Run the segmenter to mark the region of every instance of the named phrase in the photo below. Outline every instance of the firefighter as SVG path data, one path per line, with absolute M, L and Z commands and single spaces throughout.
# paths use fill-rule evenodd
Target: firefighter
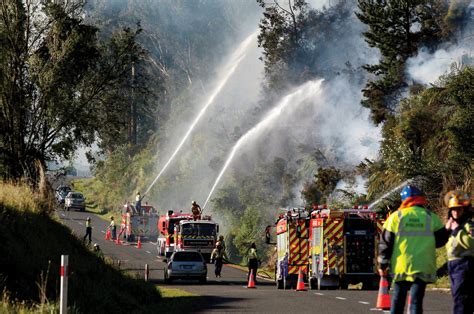
M 250 247 L 249 253 L 248 270 L 248 280 L 252 271 L 253 271 L 254 279 L 255 283 L 257 283 L 256 278 L 258 267 L 258 257 L 255 243 L 252 243 Z
M 413 185 L 407 185 L 402 189 L 401 196 L 402 203 L 399 209 L 390 215 L 384 224 L 380 240 L 378 261 L 379 265 L 378 273 L 382 276 L 387 276 L 389 265 L 393 280 L 393 293 L 391 305 L 391 313 L 403 313 L 405 305 L 407 292 L 410 291 L 411 302 L 410 313 L 422 313 L 422 303 L 427 283 L 436 282 L 436 263 L 435 248 L 442 247 L 447 241 L 448 235 L 447 231 L 436 214 L 432 213 L 424 207 L 427 202 L 421 191 Z
M 196 201 L 192 201 L 192 207 L 191 212 L 192 210 L 193 218 L 194 220 L 198 220 L 201 219 L 202 210 L 200 206 L 198 205 Z
M 137 192 L 135 200 L 136 201 L 135 203 L 135 207 L 138 214 L 142 213 L 141 212 L 141 202 L 142 198 L 141 197 L 140 192 Z
M 471 203 L 469 194 L 464 192 L 455 190 L 448 192 L 444 198 L 445 204 L 448 208 L 448 220 L 446 227 L 450 234 L 448 242 L 446 246 L 448 258 L 448 269 L 451 285 L 451 291 L 453 299 L 453 313 L 457 314 L 474 313 L 474 222 L 471 210 Z
M 221 276 L 221 272 L 223 263 L 223 259 L 226 258 L 227 260 L 227 256 L 221 242 L 217 240 L 216 244 L 216 248 L 212 251 L 211 256 L 211 263 L 215 263 L 215 274 L 216 278 Z
M 86 233 L 83 239 L 83 242 L 85 242 L 87 237 L 88 237 L 88 243 L 90 246 L 91 242 L 92 228 L 91 222 L 91 219 L 92 218 L 88 217 L 86 219 Z
M 113 216 L 110 216 L 110 223 L 108 227 L 108 228 L 111 232 L 111 238 L 112 240 L 116 240 L 116 235 L 117 237 L 116 230 L 117 230 L 116 227 L 115 223 L 114 218 Z
M 223 250 L 225 251 L 226 247 L 225 245 L 224 236 L 222 235 L 220 235 L 218 239 L 218 242 L 220 242 L 220 246 L 221 244 Z

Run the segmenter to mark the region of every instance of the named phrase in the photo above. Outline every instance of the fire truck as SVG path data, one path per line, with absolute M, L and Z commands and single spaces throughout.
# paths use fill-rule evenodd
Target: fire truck
M 275 276 L 276 284 L 278 289 L 287 289 L 291 287 L 296 287 L 299 271 L 301 268 L 304 274 L 308 274 L 309 260 L 309 227 L 310 217 L 307 211 L 303 208 L 294 208 L 286 211 L 285 214 L 280 215 L 276 224 L 277 250 L 276 272 Z
M 210 260 L 211 254 L 216 245 L 219 228 L 218 224 L 212 220 L 211 216 L 203 216 L 201 219 L 197 220 L 188 219 L 182 220 L 175 224 L 175 228 L 174 232 L 176 241 L 175 246 L 175 251 L 198 250 L 208 262 Z
M 348 284 L 354 284 L 362 282 L 364 287 L 377 287 L 376 259 L 378 240 L 384 221 L 378 217 L 375 212 L 364 207 L 356 206 L 350 209 L 331 210 L 324 208 L 312 212 L 310 222 L 311 233 L 310 248 L 310 287 L 314 289 L 335 288 L 346 288 Z
M 376 263 L 376 247 L 378 243 L 378 236 L 382 228 L 383 220 L 378 218 L 375 212 L 362 207 L 357 207 L 350 209 L 329 210 L 324 206 L 320 206 L 310 213 L 301 207 L 289 210 L 284 214 L 280 215 L 276 225 L 277 244 L 276 284 L 278 289 L 294 287 L 300 268 L 303 272 L 305 281 L 309 280 L 311 289 L 345 288 L 348 284 L 363 282 L 364 287 L 377 286 Z
M 152 206 L 147 204 L 141 206 L 141 210 L 142 211 L 138 212 L 133 205 L 128 203 L 123 206 L 121 218 L 122 218 L 120 228 L 120 234 L 122 234 L 130 241 L 136 241 L 136 237 L 146 238 L 150 239 L 156 237 L 158 234 L 157 225 L 158 217 L 156 209 Z
M 180 213 L 175 213 L 171 210 L 165 215 L 160 216 L 157 227 L 159 231 L 159 235 L 157 241 L 157 248 L 159 256 L 164 256 L 169 257 L 174 252 L 175 242 L 175 224 L 182 220 L 192 219 L 192 214 L 179 212 Z
M 211 216 L 204 216 L 198 220 L 193 220 L 193 215 L 189 213 L 175 213 L 171 210 L 165 215 L 161 216 L 158 222 L 158 228 L 160 232 L 157 243 L 157 247 L 159 255 L 169 257 L 175 251 L 196 250 L 200 252 L 206 260 L 209 260 L 216 243 L 219 227 L 217 223 L 212 220 Z

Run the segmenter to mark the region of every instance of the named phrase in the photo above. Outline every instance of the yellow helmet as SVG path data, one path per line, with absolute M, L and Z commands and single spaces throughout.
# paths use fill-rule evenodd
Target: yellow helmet
M 462 207 L 470 206 L 471 203 L 470 196 L 467 192 L 465 192 L 458 190 L 452 190 L 447 193 L 444 198 L 445 205 L 449 208 Z

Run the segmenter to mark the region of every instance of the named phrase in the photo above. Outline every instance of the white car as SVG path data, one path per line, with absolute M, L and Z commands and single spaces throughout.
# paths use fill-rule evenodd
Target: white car
M 179 251 L 172 254 L 169 260 L 165 259 L 163 260 L 167 265 L 164 274 L 165 283 L 171 283 L 175 279 L 184 279 L 199 280 L 200 283 L 207 283 L 207 267 L 206 262 L 201 253 L 197 251 Z
M 85 211 L 85 206 L 86 208 L 85 202 L 85 198 L 81 193 L 72 191 L 67 194 L 67 195 L 65 199 L 65 210 L 75 209 L 79 209 L 81 211 Z

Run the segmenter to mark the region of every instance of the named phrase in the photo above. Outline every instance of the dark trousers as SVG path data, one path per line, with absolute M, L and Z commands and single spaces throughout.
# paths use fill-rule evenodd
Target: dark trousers
M 85 242 L 87 237 L 88 237 L 88 244 L 92 244 L 91 243 L 92 227 L 86 227 L 86 233 L 83 239 L 84 243 Z
M 391 314 L 403 314 L 406 301 L 407 297 L 407 292 L 410 291 L 410 297 L 411 301 L 409 305 L 409 314 L 416 314 L 423 313 L 423 300 L 425 292 L 426 286 L 426 282 L 425 282 L 417 278 L 414 282 L 404 281 L 400 281 L 394 282 L 393 287 L 393 292 L 391 306 Z
M 111 236 L 113 240 L 116 240 L 117 238 L 116 226 L 114 226 L 111 230 Z
M 215 275 L 217 276 L 221 276 L 221 272 L 223 263 L 223 258 L 216 258 L 215 261 Z
M 255 283 L 257 282 L 256 278 L 258 267 L 258 260 L 256 259 L 249 259 L 248 268 L 248 280 L 250 276 L 251 271 L 252 272 L 253 272 L 254 279 Z
M 461 258 L 461 259 L 450 261 L 448 263 L 448 268 L 451 285 L 451 292 L 453 299 L 453 314 L 463 314 L 468 313 L 470 314 L 474 312 L 474 258 Z

